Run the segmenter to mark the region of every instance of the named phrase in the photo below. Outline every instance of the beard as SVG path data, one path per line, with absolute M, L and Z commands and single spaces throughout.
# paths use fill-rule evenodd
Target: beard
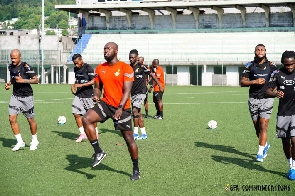
M 260 57 L 257 55 L 255 55 L 255 59 L 258 61 L 260 61 L 264 59 L 266 59 L 266 55 L 265 55 L 261 57 Z
M 113 56 L 104 56 L 105 60 L 108 62 L 112 60 L 113 58 Z

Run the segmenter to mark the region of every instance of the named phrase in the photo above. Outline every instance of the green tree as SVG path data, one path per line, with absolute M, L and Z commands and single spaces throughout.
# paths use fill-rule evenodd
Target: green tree
M 20 18 L 14 25 L 14 29 L 32 29 L 37 28 L 41 24 L 42 6 L 41 0 L 0 0 L 0 21 L 10 20 L 13 18 Z M 61 25 L 64 26 L 65 23 L 60 21 L 68 21 L 68 16 L 67 12 L 61 11 L 55 9 L 55 5 L 62 4 L 75 4 L 75 0 L 46 0 L 44 3 L 44 8 L 45 16 L 48 16 L 49 21 L 45 20 L 47 26 L 54 28 Z
M 56 28 L 58 23 L 57 19 L 58 17 L 56 13 L 55 12 L 51 13 L 51 15 L 46 19 L 45 23 L 51 28 Z
M 69 34 L 68 30 L 67 29 L 63 29 L 62 32 L 62 36 L 68 36 Z
M 58 23 L 58 27 L 62 29 L 67 29 L 68 27 L 68 22 L 64 20 L 62 20 Z
M 46 35 L 56 35 L 56 33 L 52 30 L 47 30 L 46 33 Z

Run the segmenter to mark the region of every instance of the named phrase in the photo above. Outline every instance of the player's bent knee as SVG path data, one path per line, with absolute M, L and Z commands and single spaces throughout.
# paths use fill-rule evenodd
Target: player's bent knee
M 83 115 L 82 120 L 83 125 L 93 124 L 95 122 L 91 122 L 93 121 L 88 117 L 90 116 L 84 116 Z

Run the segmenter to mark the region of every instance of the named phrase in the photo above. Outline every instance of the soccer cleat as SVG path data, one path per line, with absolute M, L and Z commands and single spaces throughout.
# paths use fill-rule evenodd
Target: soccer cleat
M 287 176 L 287 178 L 291 180 L 295 180 L 295 169 L 291 168 L 288 173 Z
M 266 158 L 267 156 L 267 152 L 270 146 L 270 145 L 268 142 L 263 151 L 263 158 Z
M 145 115 L 144 118 L 151 118 L 147 115 Z
M 152 118 L 156 119 L 160 119 L 159 120 L 163 119 L 163 116 L 159 115 L 156 115 Z
M 32 141 L 30 144 L 30 150 L 36 150 L 39 144 L 39 143 L 38 139 L 37 141 Z
M 141 136 L 136 139 L 138 140 L 143 140 L 147 139 L 147 134 L 142 134 Z
M 134 180 L 132 181 L 140 179 L 140 171 L 136 170 L 133 170 L 133 173 L 131 177 L 130 176 L 130 180 Z
M 263 155 L 257 154 L 257 156 L 256 160 L 259 162 L 263 162 Z
M 98 165 L 103 159 L 106 155 L 107 154 L 103 151 L 100 153 L 94 153 L 92 157 L 93 159 L 94 157 L 94 163 L 93 161 L 92 167 L 94 167 Z
M 21 143 L 17 143 L 12 149 L 12 151 L 17 151 L 21 148 L 25 147 L 25 143 L 23 142 Z
M 133 133 L 134 140 L 138 140 L 139 136 L 138 134 Z
M 82 142 L 82 141 L 87 139 L 87 135 L 84 133 L 82 134 L 80 134 L 76 141 L 77 142 Z

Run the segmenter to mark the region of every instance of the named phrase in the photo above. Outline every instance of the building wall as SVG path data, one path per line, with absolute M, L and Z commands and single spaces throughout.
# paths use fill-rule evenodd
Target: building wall
M 293 27 L 293 17 L 292 12 L 285 12 L 283 13 L 270 13 L 270 27 Z M 229 14 L 224 14 L 222 17 L 222 28 L 243 28 L 241 14 L 233 13 Z M 245 18 L 246 22 L 246 27 L 250 28 L 261 27 L 266 27 L 266 21 L 264 13 L 247 13 Z M 219 28 L 219 23 L 217 14 L 200 14 L 199 17 L 199 28 Z M 176 29 L 195 29 L 195 22 L 194 18 L 192 14 L 188 15 L 177 15 L 176 20 Z M 132 15 L 131 28 L 137 30 L 146 29 L 150 29 L 150 21 L 148 15 Z M 173 23 L 171 15 L 156 15 L 154 18 L 154 29 L 160 30 L 163 29 L 172 29 Z M 112 16 L 110 19 L 110 30 L 124 30 L 128 29 L 128 24 L 126 16 Z M 93 15 L 89 17 L 88 29 L 106 29 L 106 21 L 105 16 L 95 16 Z
M 239 79 L 240 81 L 239 74 L 239 67 L 237 66 L 227 66 L 226 69 L 227 82 L 226 85 L 229 86 L 238 86 L 239 84 Z
M 40 40 L 38 35 L 2 35 L 4 36 L 0 36 L 0 50 L 9 50 L 13 49 L 26 50 L 40 50 L 41 45 L 40 44 Z M 42 49 L 47 50 L 58 50 L 59 48 L 59 37 L 57 36 L 44 36 L 43 44 L 44 48 Z
M 190 85 L 190 79 L 189 66 L 179 66 L 177 70 L 177 85 Z

